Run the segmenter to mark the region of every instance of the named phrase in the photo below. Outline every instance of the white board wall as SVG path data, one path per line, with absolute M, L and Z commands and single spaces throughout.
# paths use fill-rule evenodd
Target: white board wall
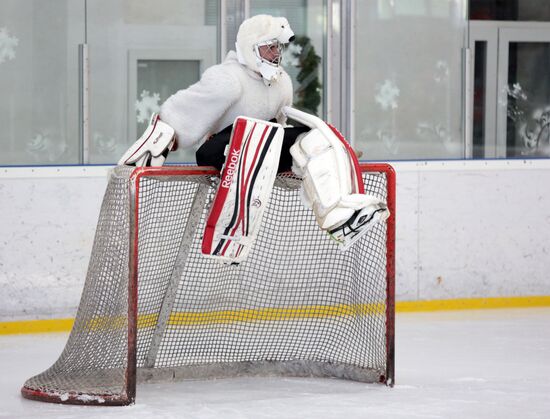
M 396 294 L 399 301 L 508 296 L 550 295 L 550 160 L 536 161 L 422 162 L 393 163 L 397 173 Z M 94 230 L 107 180 L 108 166 L 29 168 L 0 168 L 0 321 L 23 319 L 73 317 L 78 305 L 93 241 Z

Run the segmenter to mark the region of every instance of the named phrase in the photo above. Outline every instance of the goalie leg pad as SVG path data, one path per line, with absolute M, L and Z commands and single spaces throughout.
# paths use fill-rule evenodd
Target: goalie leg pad
M 311 131 L 299 137 L 290 150 L 293 157 L 293 171 L 303 178 L 302 191 L 306 201 L 310 203 L 320 227 L 328 232 L 330 236 L 342 245 L 342 250 L 346 249 L 376 224 L 390 216 L 385 202 L 377 197 L 365 194 L 363 181 L 357 158 L 351 147 L 338 131 L 315 116 L 290 108 L 285 108 L 285 113 L 291 118 L 312 127 Z
M 377 224 L 386 220 L 389 216 L 389 211 L 385 203 L 379 202 L 364 207 L 363 209 L 355 211 L 351 217 L 346 222 L 340 226 L 329 230 L 330 237 L 338 242 L 341 246 L 341 250 L 346 250 L 362 237 L 369 231 L 373 229 Z
M 148 127 L 141 137 L 131 146 L 121 158 L 117 164 L 121 165 L 152 166 L 162 166 L 169 152 L 177 149 L 177 143 L 174 129 L 160 119 L 157 114 L 153 114 Z
M 239 116 L 235 122 L 230 142 L 227 151 L 226 161 L 221 173 L 220 182 L 206 222 L 202 243 L 202 253 L 225 263 L 240 263 L 247 257 L 261 224 L 262 217 L 272 190 L 278 167 L 284 132 L 281 125 Z
M 291 153 L 294 159 L 294 171 L 300 174 L 303 179 L 303 194 L 310 203 L 316 216 L 317 221 L 321 228 L 329 231 L 349 220 L 358 210 L 370 205 L 377 205 L 381 202 L 378 198 L 358 192 L 365 191 L 361 176 L 356 176 L 352 158 L 346 149 L 334 141 L 330 141 L 323 132 L 318 129 L 312 129 L 309 133 L 299 138 L 291 148 Z

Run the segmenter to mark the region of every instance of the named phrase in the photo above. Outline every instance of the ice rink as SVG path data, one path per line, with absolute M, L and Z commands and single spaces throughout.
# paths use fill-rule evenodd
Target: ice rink
M 235 418 L 447 418 L 550 418 L 550 308 L 397 314 L 396 347 L 396 386 L 392 388 L 331 379 L 246 378 L 139 385 L 135 406 L 119 407 L 65 406 L 24 400 L 19 394 L 20 387 L 27 378 L 49 367 L 61 352 L 67 338 L 66 334 L 0 336 L 0 418 L 15 418 Z

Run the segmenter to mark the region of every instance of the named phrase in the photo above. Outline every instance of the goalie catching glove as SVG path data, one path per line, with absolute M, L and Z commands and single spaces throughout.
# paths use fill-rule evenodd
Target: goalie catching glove
M 177 142 L 174 129 L 170 126 L 161 120 L 158 114 L 153 114 L 150 120 L 148 127 L 141 137 L 131 146 L 121 158 L 117 164 L 121 165 L 150 166 L 162 166 L 164 163 L 169 152 L 177 150 Z
M 301 193 L 305 203 L 311 206 L 320 227 L 342 246 L 342 250 L 345 250 L 358 240 L 377 223 L 386 220 L 389 215 L 386 203 L 380 198 L 365 194 L 363 180 L 356 155 L 351 147 L 337 130 L 315 116 L 286 106 L 283 111 L 290 118 L 311 128 L 311 131 L 301 135 L 290 149 L 293 160 L 293 172 L 303 178 Z

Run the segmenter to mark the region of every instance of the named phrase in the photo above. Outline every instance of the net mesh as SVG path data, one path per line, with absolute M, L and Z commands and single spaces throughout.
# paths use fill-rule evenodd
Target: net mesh
M 200 255 L 201 238 L 209 204 L 213 200 L 217 180 L 215 176 L 174 168 L 167 175 L 152 170 L 141 177 L 136 191 L 131 168 L 118 167 L 112 173 L 102 206 L 87 277 L 75 324 L 63 353 L 53 367 L 25 382 L 24 395 L 55 401 L 109 403 L 128 402 L 128 289 L 134 232 L 137 227 L 138 292 L 136 360 L 139 380 L 225 376 L 240 374 L 275 374 L 334 376 L 365 381 L 378 381 L 386 372 L 387 224 L 379 224 L 345 253 L 317 226 L 312 210 L 304 208 L 299 196 L 300 180 L 290 175 L 279 175 L 253 248 L 246 261 L 238 265 L 224 265 Z M 387 178 L 383 172 L 364 172 L 366 192 L 387 199 Z M 135 203 L 137 198 L 137 226 L 132 224 Z

